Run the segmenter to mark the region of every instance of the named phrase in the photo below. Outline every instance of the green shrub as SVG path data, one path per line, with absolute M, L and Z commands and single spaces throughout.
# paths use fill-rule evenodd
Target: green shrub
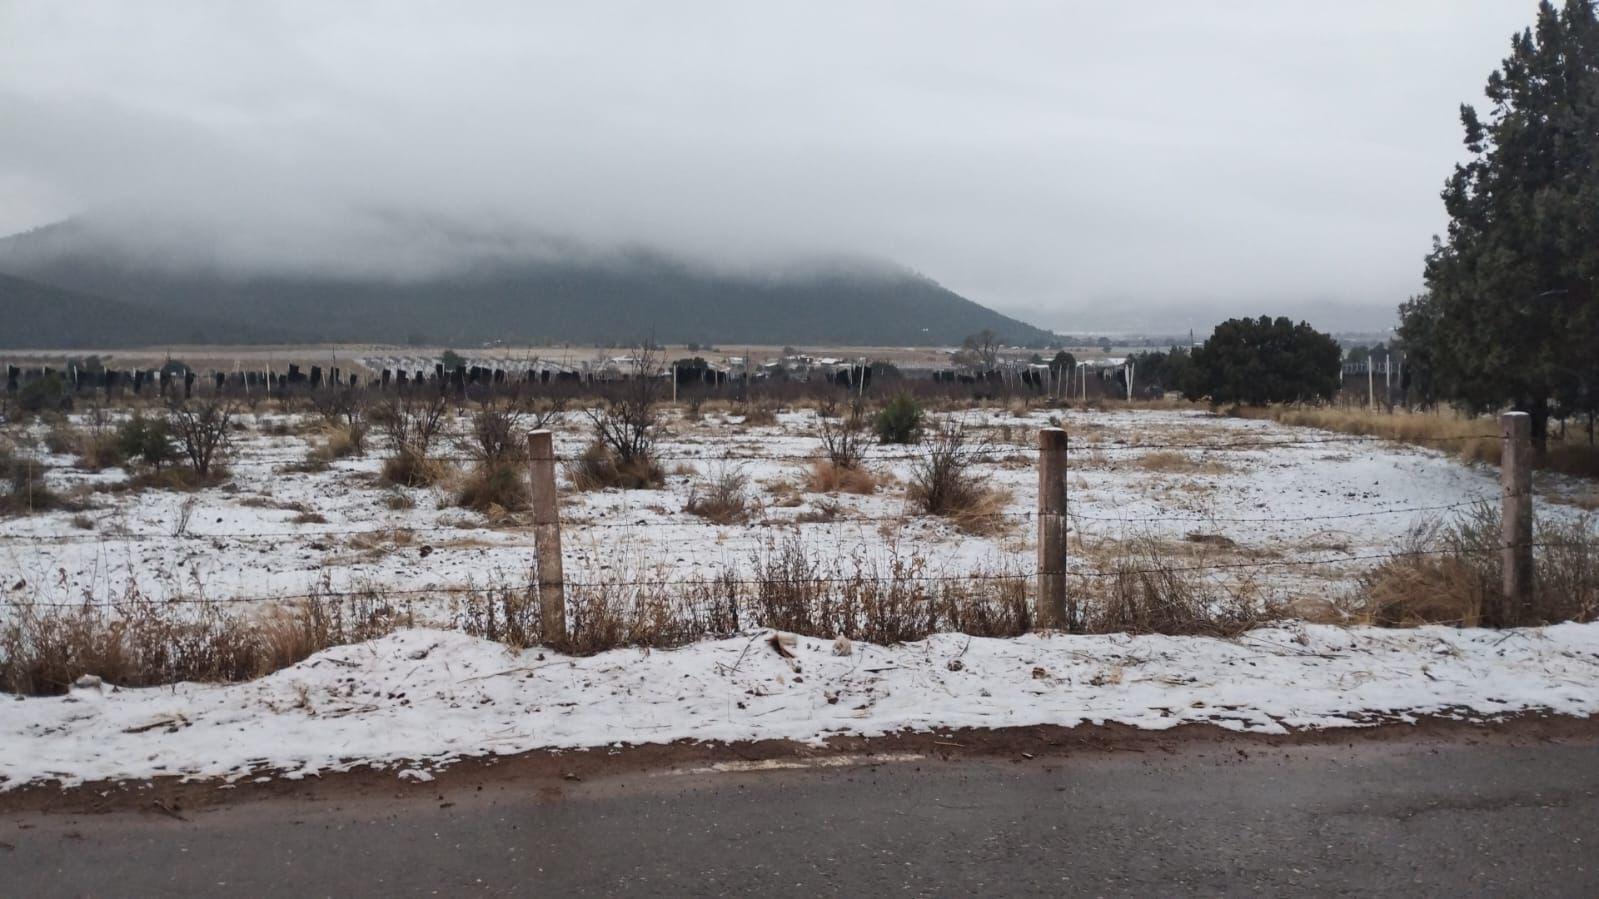
M 165 418 L 149 418 L 140 413 L 136 413 L 117 429 L 117 447 L 123 457 L 132 460 L 136 460 L 158 472 L 166 465 L 176 462 L 178 458 L 178 449 L 168 422 Z
M 915 442 L 920 434 L 923 417 L 923 411 L 908 393 L 900 393 L 891 399 L 878 414 L 874 421 L 874 430 L 881 443 L 909 444 Z

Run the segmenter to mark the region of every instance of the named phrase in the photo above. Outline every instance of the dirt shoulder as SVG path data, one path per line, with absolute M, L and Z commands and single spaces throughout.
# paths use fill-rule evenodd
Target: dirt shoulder
M 78 815 L 130 811 L 175 817 L 214 806 L 283 799 L 322 802 L 437 794 L 441 801 L 450 793 L 512 790 L 556 801 L 571 784 L 712 768 L 857 764 L 983 760 L 1022 764 L 1115 753 L 1228 753 L 1247 758 L 1250 753 L 1319 746 L 1424 748 L 1428 744 L 1492 743 L 1511 746 L 1560 741 L 1599 745 L 1599 718 L 1523 715 L 1484 724 L 1441 717 L 1424 718 L 1412 723 L 1383 723 L 1368 727 L 1305 731 L 1274 735 L 1237 732 L 1206 724 L 1185 725 L 1159 732 L 1112 724 L 1069 728 L 1054 726 L 905 732 L 878 737 L 836 737 L 821 746 L 781 740 L 729 744 L 688 742 L 525 753 L 464 759 L 446 767 L 430 769 L 428 782 L 403 779 L 397 773 L 410 766 L 368 767 L 296 780 L 264 773 L 258 779 L 183 781 L 178 778 L 92 783 L 66 789 L 46 782 L 0 793 L 0 814 L 34 812 Z

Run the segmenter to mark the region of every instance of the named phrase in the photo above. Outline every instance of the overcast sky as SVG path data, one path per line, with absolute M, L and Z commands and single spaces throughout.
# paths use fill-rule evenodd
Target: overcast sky
M 1460 152 L 1457 104 L 1480 101 L 1483 81 L 1536 10 L 1533 0 L 982 2 L 472 3 L 0 1 L 0 233 L 23 230 L 83 212 L 252 223 L 251 252 L 288 258 L 317 249 L 336 258 L 345 224 L 374 209 L 419 211 L 471 221 L 512 223 L 601 243 L 647 242 L 732 264 L 835 251 L 889 257 L 978 300 L 1059 328 L 1070 310 L 1099 306 L 1200 307 L 1220 301 L 1369 304 L 1386 310 L 1418 288 L 1422 257 L 1445 222 L 1437 192 Z

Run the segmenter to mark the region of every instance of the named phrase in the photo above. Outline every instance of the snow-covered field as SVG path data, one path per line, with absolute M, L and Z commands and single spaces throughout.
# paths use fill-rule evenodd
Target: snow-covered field
M 799 638 L 788 660 L 757 631 L 668 651 L 617 650 L 582 659 L 510 648 L 447 630 L 417 629 L 327 651 L 253 683 L 132 689 L 83 688 L 65 697 L 0 699 L 0 789 L 53 777 L 68 783 L 106 778 L 292 776 L 368 763 L 408 766 L 474 755 L 686 739 L 801 739 L 973 726 L 1117 722 L 1158 729 L 1193 720 L 1258 731 L 1349 725 L 1433 713 L 1483 718 L 1533 709 L 1588 716 L 1599 710 L 1599 624 L 1497 632 L 1430 627 L 1401 632 L 1288 624 L 1225 640 L 1196 637 L 1032 636 L 1006 640 L 947 634 L 893 647 L 858 644 L 837 655 L 831 641 Z M 1497 497 L 1497 474 L 1439 452 L 1185 410 L 968 412 L 964 420 L 988 445 L 979 467 L 1005 495 L 999 527 L 972 534 L 914 511 L 904 499 L 911 447 L 873 447 L 871 465 L 885 484 L 874 496 L 809 494 L 802 485 L 819 448 L 814 411 L 782 412 L 773 426 L 748 426 L 735 414 L 669 420 L 659 450 L 670 476 L 664 490 L 579 492 L 561 479 L 566 577 L 575 582 L 639 575 L 682 580 L 750 569 L 756 554 L 796 535 L 818 559 L 877 562 L 914 555 L 933 574 L 1033 570 L 1037 432 L 1057 414 L 1073 440 L 1069 478 L 1073 571 L 1092 571 L 1107 543 L 1148 535 L 1250 565 L 1217 570 L 1215 577 L 1249 578 L 1256 596 L 1282 601 L 1335 597 L 1414 526 Z M 267 414 L 244 417 L 226 483 L 196 492 L 89 491 L 90 510 L 9 518 L 0 537 L 0 607 L 113 599 L 135 588 L 147 596 L 228 599 L 293 596 L 323 584 L 335 590 L 375 588 L 421 597 L 470 584 L 523 583 L 532 559 L 532 532 L 518 516 L 487 516 L 453 506 L 449 488 L 401 489 L 380 483 L 381 438 L 367 457 L 334 462 L 325 472 L 295 470 L 317 436 L 303 422 Z M 748 525 L 713 525 L 684 511 L 696 483 L 728 465 L 745 471 L 755 511 Z M 51 484 L 65 491 L 116 483 L 126 473 L 77 471 L 67 456 L 49 456 Z M 1572 485 L 1540 477 L 1538 516 L 1577 519 L 1582 510 L 1561 501 Z M 557 427 L 557 453 L 576 457 L 590 436 L 581 415 Z
M 872 447 L 887 485 L 873 496 L 813 494 L 802 490 L 809 458 L 820 454 L 814 411 L 781 412 L 775 426 L 745 427 L 737 415 L 709 414 L 699 423 L 671 417 L 659 449 L 671 477 L 663 490 L 580 493 L 562 488 L 566 577 L 575 582 L 616 576 L 618 570 L 661 578 L 707 579 L 727 568 L 747 571 L 753 554 L 795 534 L 821 559 L 861 558 L 875 564 L 891 556 L 919 555 L 929 571 L 954 576 L 975 570 L 1031 572 L 1035 550 L 1036 432 L 1056 414 L 1073 436 L 1069 480 L 1074 570 L 1093 568 L 1096 543 L 1143 535 L 1204 541 L 1215 555 L 1271 563 L 1250 573 L 1256 589 L 1276 598 L 1335 596 L 1363 566 L 1360 558 L 1389 551 L 1412 525 L 1497 496 L 1496 471 L 1461 464 L 1447 453 L 1189 411 L 974 411 L 964 417 L 992 445 L 982 469 L 1007 495 L 1000 529 L 969 534 L 940 519 L 916 515 L 905 501 L 906 447 Z M 270 433 L 299 423 L 265 414 L 244 417 L 228 483 L 196 492 L 96 492 L 84 517 L 58 512 L 7 520 L 0 546 L 6 599 L 56 603 L 121 596 L 132 586 L 148 596 L 229 598 L 300 594 L 322 583 L 336 590 L 373 587 L 417 593 L 469 584 L 524 582 L 532 557 L 531 529 L 515 517 L 495 519 L 452 506 L 449 488 L 399 489 L 379 483 L 381 437 L 366 458 L 336 461 L 327 472 L 292 472 L 314 436 Z M 748 525 L 718 526 L 683 511 L 695 482 L 727 465 L 744 470 L 758 511 Z M 77 472 L 68 456 L 50 456 L 52 483 L 64 489 L 119 480 L 121 471 Z M 575 457 L 590 438 L 586 420 L 573 412 L 557 430 L 557 453 Z M 1540 502 L 1539 516 L 1574 516 L 1578 509 Z M 1242 444 L 1215 449 L 1193 445 Z
M 1195 721 L 1259 732 L 1347 726 L 1431 714 L 1478 720 L 1535 709 L 1586 717 L 1599 711 L 1599 624 L 1495 632 L 1432 627 L 1404 631 L 1298 625 L 1256 630 L 1231 641 L 1195 637 L 1055 635 L 993 640 L 950 634 L 892 647 L 859 644 L 835 649 L 834 641 L 799 638 L 783 658 L 764 632 L 665 651 L 617 650 L 582 659 L 514 649 L 449 631 L 410 629 L 364 644 L 334 648 L 255 682 L 230 685 L 188 685 L 134 690 L 88 687 L 61 698 L 0 699 L 0 791 L 45 779 L 70 784 L 104 779 L 298 777 L 368 764 L 394 766 L 405 779 L 430 779 L 427 769 L 463 757 L 632 743 L 783 738 L 817 743 L 835 735 L 877 735 L 903 730 L 1113 722 L 1157 730 Z

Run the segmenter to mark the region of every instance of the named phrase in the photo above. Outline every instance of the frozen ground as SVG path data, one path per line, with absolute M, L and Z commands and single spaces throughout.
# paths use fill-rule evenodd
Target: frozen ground
M 998 530 L 975 536 L 938 519 L 916 516 L 905 504 L 906 447 L 874 447 L 874 467 L 889 483 L 874 496 L 812 494 L 801 490 L 809 460 L 820 452 L 813 411 L 782 412 L 775 426 L 748 427 L 735 415 L 709 414 L 700 423 L 671 418 L 660 451 L 671 476 L 665 490 L 581 493 L 563 489 L 565 568 L 572 581 L 634 576 L 698 580 L 730 568 L 747 572 L 753 555 L 795 534 L 824 559 L 861 558 L 880 566 L 890 557 L 920 556 L 928 571 L 951 576 L 976 571 L 1031 572 L 1033 564 L 1037 477 L 1033 454 L 1037 430 L 1058 413 L 1072 436 L 1070 487 L 1073 570 L 1093 570 L 1105 543 L 1150 534 L 1204 549 L 1206 560 L 1265 562 L 1245 574 L 1260 595 L 1281 599 L 1337 595 L 1368 562 L 1361 558 L 1390 551 L 1412 525 L 1497 496 L 1496 471 L 1464 465 L 1442 452 L 1190 411 L 1036 411 L 1022 416 L 995 410 L 964 416 L 991 446 L 981 470 L 1010 495 Z M 530 530 L 513 516 L 494 519 L 452 506 L 448 488 L 401 490 L 378 483 L 381 437 L 366 458 L 338 461 L 322 473 L 295 472 L 314 435 L 270 433 L 304 423 L 275 415 L 245 416 L 229 483 L 199 492 L 95 492 L 84 518 L 61 512 L 7 520 L 0 540 L 1 596 L 14 601 L 65 602 L 116 597 L 135 587 L 147 596 L 230 598 L 301 594 L 323 582 L 336 590 L 378 587 L 425 598 L 428 590 L 524 580 L 532 557 Z M 716 526 L 683 512 L 696 481 L 726 465 L 744 469 L 759 510 L 748 526 Z M 76 472 L 69 457 L 54 456 L 51 480 L 63 489 L 115 482 L 122 472 Z M 557 453 L 575 456 L 590 437 L 586 420 L 575 412 L 557 430 Z M 1543 501 L 1539 516 L 1576 516 L 1575 507 Z M 1545 500 L 1559 497 L 1561 483 L 1541 486 Z M 801 521 L 829 509 L 833 521 Z
M 0 791 L 45 779 L 70 784 L 104 779 L 298 777 L 366 764 L 393 766 L 403 778 L 429 780 L 428 769 L 462 757 L 619 744 L 781 738 L 815 742 L 840 734 L 875 735 L 904 730 L 1114 722 L 1158 730 L 1193 721 L 1258 732 L 1350 726 L 1436 713 L 1475 721 L 1534 709 L 1587 717 L 1599 710 L 1599 624 L 1495 632 L 1434 627 L 1398 630 L 1297 625 L 1256 630 L 1234 640 L 1149 636 L 1031 636 L 1006 640 L 944 635 L 891 648 L 858 644 L 841 656 L 830 641 L 799 638 L 785 659 L 762 632 L 665 651 L 617 650 L 582 659 L 521 650 L 443 630 L 409 629 L 365 644 L 334 648 L 252 683 L 135 689 L 83 688 L 63 697 L 0 700 Z

